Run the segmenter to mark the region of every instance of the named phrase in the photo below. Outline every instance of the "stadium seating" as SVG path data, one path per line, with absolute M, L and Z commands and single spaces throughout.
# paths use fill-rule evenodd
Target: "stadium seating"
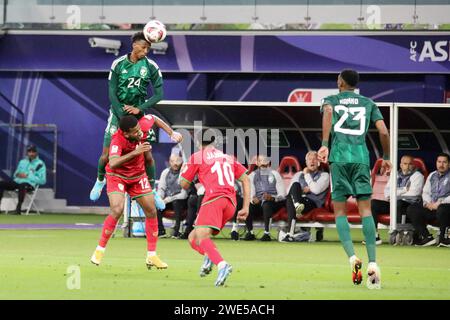
M 334 223 L 334 214 L 332 210 L 331 199 L 331 195 L 330 191 L 328 191 L 325 202 L 324 207 L 314 209 L 307 213 L 296 219 L 300 223 L 312 223 L 316 222 L 325 223 Z M 290 184 L 293 174 L 292 175 L 293 168 L 286 168 L 293 165 L 300 171 L 301 167 L 299 163 L 297 167 L 296 162 L 297 158 L 289 156 L 282 159 L 280 166 L 278 170 L 284 179 L 289 181 L 288 185 Z M 286 208 L 282 208 L 272 217 L 273 221 L 281 221 L 279 220 L 287 221 L 288 217 Z M 321 169 L 329 173 L 329 168 L 328 164 L 321 163 Z M 287 192 L 290 190 L 286 190 Z
M 283 179 L 285 186 L 286 192 L 290 191 L 286 189 L 289 187 L 289 186 L 293 176 L 298 172 L 302 170 L 302 168 L 299 162 L 297 157 L 293 156 L 287 156 L 283 157 L 277 170 L 280 174 Z M 271 221 L 278 221 L 282 220 L 287 221 L 287 211 L 285 207 L 283 207 L 274 214 Z
M 296 156 L 286 156 L 282 158 L 282 159 L 279 166 L 278 171 L 283 179 L 286 189 L 289 187 L 292 177 L 298 172 L 302 170 L 302 168 Z M 288 192 L 288 190 L 285 191 Z

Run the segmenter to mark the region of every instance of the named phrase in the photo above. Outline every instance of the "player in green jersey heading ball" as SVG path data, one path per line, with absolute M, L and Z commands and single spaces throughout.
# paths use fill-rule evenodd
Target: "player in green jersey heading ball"
M 131 53 L 122 56 L 113 61 L 109 75 L 109 97 L 111 104 L 110 113 L 105 131 L 103 146 L 103 151 L 98 163 L 98 171 L 97 180 L 90 194 L 90 199 L 96 201 L 100 196 L 106 181 L 104 178 L 105 174 L 105 168 L 108 161 L 108 151 L 112 135 L 117 131 L 119 121 L 122 116 L 131 114 L 139 118 L 143 116 L 148 109 L 152 107 L 162 99 L 163 95 L 163 81 L 161 72 L 157 64 L 152 60 L 146 57 L 152 45 L 145 38 L 142 32 L 138 32 L 132 36 L 132 49 Z M 151 152 L 145 152 L 146 166 L 146 171 L 153 189 L 154 187 L 155 167 Z M 147 99 L 147 89 L 151 82 L 153 89 L 153 96 Z M 149 133 L 149 142 L 155 142 L 154 133 Z

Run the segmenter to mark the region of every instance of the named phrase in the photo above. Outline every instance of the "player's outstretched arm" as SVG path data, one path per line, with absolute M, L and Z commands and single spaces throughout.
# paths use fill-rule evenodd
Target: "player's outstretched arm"
M 163 80 L 161 71 L 155 62 L 149 62 L 148 66 L 151 71 L 150 78 L 153 90 L 153 95 L 147 100 L 142 104 L 137 107 L 144 113 L 150 108 L 155 106 L 158 102 L 162 100 L 164 95 L 163 86 Z
M 154 117 L 156 126 L 163 129 L 170 137 L 173 141 L 178 143 L 182 142 L 183 138 L 181 134 L 173 130 L 171 127 L 158 117 L 154 115 L 152 116 Z
M 162 100 L 164 94 L 162 85 L 158 86 L 154 86 L 153 89 L 153 93 L 152 97 L 147 100 L 142 104 L 137 107 L 144 113 L 148 110 L 154 106 L 160 101 Z
M 119 167 L 125 163 L 129 161 L 135 157 L 141 154 L 151 150 L 151 145 L 147 142 L 143 142 L 145 143 L 140 144 L 135 150 L 127 154 L 122 156 L 114 157 L 114 156 L 109 158 L 109 164 L 111 168 L 111 169 L 115 169 Z
M 382 174 L 390 172 L 392 165 L 390 161 L 390 140 L 389 133 L 384 121 L 383 120 L 379 120 L 375 122 L 375 125 L 379 133 L 379 136 L 383 151 L 383 162 L 382 164 L 380 173 Z
M 326 104 L 323 107 L 322 132 L 322 147 L 319 149 L 318 154 L 319 161 L 323 163 L 327 163 L 328 161 L 329 149 L 328 147 L 331 130 L 332 124 L 332 114 L 333 110 L 331 105 Z
M 238 219 L 242 221 L 245 221 L 249 213 L 250 197 L 250 180 L 246 173 L 239 179 L 242 183 L 243 195 L 243 205 L 242 209 L 238 212 Z

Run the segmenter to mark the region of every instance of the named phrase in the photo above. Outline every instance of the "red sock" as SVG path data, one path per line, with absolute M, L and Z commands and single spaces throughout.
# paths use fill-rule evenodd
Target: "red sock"
M 145 223 L 145 228 L 147 241 L 147 245 L 148 251 L 156 251 L 156 249 L 158 238 L 158 221 L 156 217 L 154 218 L 146 218 Z
M 223 259 L 220 254 L 212 240 L 209 238 L 204 239 L 200 240 L 199 246 L 208 256 L 211 261 L 216 265 L 218 265 Z
M 189 241 L 192 248 L 198 252 L 202 255 L 204 255 L 205 252 L 197 245 L 195 237 L 192 241 Z
M 114 232 L 115 229 L 118 222 L 118 220 L 116 220 L 110 215 L 108 215 L 104 222 L 101 237 L 99 242 L 99 246 L 105 248 L 111 236 Z

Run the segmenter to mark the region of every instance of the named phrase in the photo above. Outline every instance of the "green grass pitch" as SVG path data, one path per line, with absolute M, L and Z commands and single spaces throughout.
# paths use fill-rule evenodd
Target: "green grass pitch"
M 385 244 L 378 247 L 377 256 L 382 272 L 382 290 L 368 290 L 364 283 L 358 287 L 352 284 L 348 261 L 333 229 L 325 229 L 325 241 L 318 243 L 281 243 L 274 241 L 267 243 L 257 241 L 247 242 L 243 241 L 235 242 L 228 239 L 228 229 L 218 236 L 215 241 L 224 258 L 233 265 L 234 271 L 223 288 L 214 287 L 217 270 L 207 277 L 200 279 L 198 272 L 203 258 L 192 250 L 186 240 L 161 239 L 158 244 L 158 254 L 170 265 L 168 270 L 147 270 L 145 265 L 146 243 L 144 238 L 123 238 L 120 233 L 110 241 L 102 265 L 98 267 L 91 264 L 89 260 L 100 234 L 99 230 L 0 230 L 0 299 L 159 299 L 163 300 L 206 299 L 220 300 L 229 299 L 247 299 L 251 300 L 266 299 L 284 300 L 313 299 L 450 299 L 450 252 L 448 248 L 437 248 L 395 247 Z M 10 216 L 0 215 L 0 224 L 29 223 L 101 223 L 105 217 L 97 216 L 75 215 Z M 360 229 L 353 229 L 352 233 L 357 254 L 367 263 L 367 258 L 365 247 L 360 244 L 362 237 Z M 80 289 L 70 289 L 73 267 L 80 267 Z M 381 237 L 387 239 L 386 230 Z M 365 272 L 367 264 L 362 265 Z

